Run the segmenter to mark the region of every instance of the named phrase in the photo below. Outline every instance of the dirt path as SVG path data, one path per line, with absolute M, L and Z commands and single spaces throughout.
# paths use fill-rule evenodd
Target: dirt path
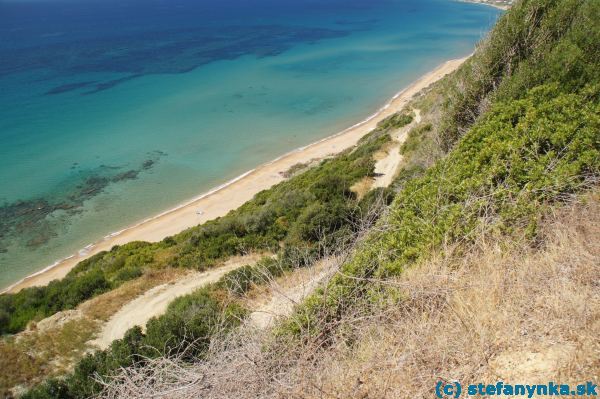
M 302 269 L 273 283 L 267 293 L 253 304 L 254 311 L 249 316 L 249 323 L 253 326 L 262 329 L 271 326 L 276 319 L 291 314 L 295 305 L 299 303 L 307 296 L 311 293 L 324 281 L 335 272 L 335 262 L 331 259 L 327 259 L 310 268 Z
M 159 316 L 165 313 L 169 304 L 176 298 L 190 293 L 206 285 L 217 281 L 228 272 L 245 265 L 254 263 L 260 259 L 263 255 L 248 255 L 230 259 L 221 267 L 200 273 L 198 272 L 192 273 L 173 283 L 165 284 L 155 287 L 125 305 L 114 315 L 108 321 L 103 327 L 98 337 L 89 343 L 102 349 L 107 348 L 114 340 L 122 338 L 127 330 L 137 325 L 143 328 L 152 317 Z
M 393 180 L 400 164 L 403 158 L 400 152 L 400 148 L 408 136 L 408 132 L 416 125 L 421 122 L 421 111 L 417 109 L 414 109 L 415 117 L 412 122 L 408 125 L 391 134 L 393 142 L 392 146 L 388 147 L 387 151 L 387 155 L 377 160 L 374 171 L 376 176 L 373 181 L 372 188 L 385 187 L 389 186 Z

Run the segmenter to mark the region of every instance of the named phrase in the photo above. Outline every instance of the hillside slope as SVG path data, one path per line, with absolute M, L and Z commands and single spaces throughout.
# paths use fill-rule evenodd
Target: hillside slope
M 245 329 L 218 346 L 207 361 L 189 365 L 170 359 L 159 359 L 143 366 L 126 370 L 110 383 L 103 397 L 108 398 L 193 398 L 431 398 L 437 381 L 459 380 L 463 384 L 495 382 L 541 384 L 553 381 L 575 385 L 589 380 L 597 383 L 600 370 L 597 354 L 600 347 L 597 337 L 600 333 L 600 293 L 597 283 L 600 272 L 600 197 L 597 190 L 549 215 L 540 226 L 540 247 L 534 248 L 525 241 L 506 237 L 501 240 L 485 235 L 478 236 L 466 255 L 456 247 L 444 247 L 425 262 L 392 279 L 370 280 L 370 284 L 382 293 L 393 294 L 400 301 L 383 300 L 377 307 L 357 308 L 341 318 L 327 345 L 317 338 L 289 342 L 253 329 Z
M 134 328 L 107 350 L 84 358 L 67 378 L 51 380 L 24 395 L 29 398 L 84 398 L 102 393 L 106 397 L 397 397 L 430 395 L 437 379 L 521 378 L 592 379 L 599 375 L 596 354 L 598 256 L 596 224 L 598 207 L 597 187 L 600 174 L 600 3 L 594 0 L 523 0 L 515 4 L 459 71 L 422 93 L 409 107 L 421 110 L 422 121 L 411 129 L 402 147 L 403 165 L 391 188 L 373 190 L 360 199 L 351 191 L 354 184 L 374 174 L 374 154 L 390 141 L 389 133 L 411 122 L 403 113 L 390 118 L 363 140 L 356 149 L 303 171 L 222 219 L 191 230 L 135 255 L 134 259 L 151 263 L 164 259 L 181 266 L 204 265 L 244 249 L 270 250 L 279 255 L 228 274 L 221 281 L 173 303 L 163 317 L 151 320 L 146 333 Z M 243 323 L 250 313 L 243 300 L 265 282 L 332 255 L 343 259 L 335 277 L 296 307 L 292 315 L 260 333 Z M 117 274 L 105 254 L 93 268 L 113 277 Z M 515 357 L 529 354 L 530 361 L 514 366 Z

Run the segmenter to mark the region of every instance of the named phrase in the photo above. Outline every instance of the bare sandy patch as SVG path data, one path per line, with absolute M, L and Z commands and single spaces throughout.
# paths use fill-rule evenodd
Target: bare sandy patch
M 387 147 L 384 154 L 377 157 L 374 172 L 376 177 L 373 179 L 372 188 L 384 187 L 388 187 L 396 176 L 399 168 L 403 160 L 403 157 L 400 153 L 400 146 L 404 143 L 408 136 L 408 132 L 421 121 L 421 111 L 417 109 L 413 110 L 415 117 L 411 123 L 391 133 L 392 141 L 393 144 Z

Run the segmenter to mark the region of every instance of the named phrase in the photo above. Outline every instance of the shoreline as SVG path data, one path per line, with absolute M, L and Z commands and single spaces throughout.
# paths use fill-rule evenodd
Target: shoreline
M 116 245 L 120 245 L 133 241 L 141 241 L 156 242 L 190 228 L 224 215 L 252 199 L 254 195 L 285 180 L 281 174 L 295 164 L 336 154 L 355 145 L 365 135 L 374 129 L 381 120 L 399 111 L 420 91 L 454 71 L 470 56 L 447 61 L 419 78 L 394 96 L 379 110 L 362 121 L 337 133 L 302 147 L 297 148 L 258 166 L 173 208 L 141 221 L 119 231 L 110 233 L 97 242 L 87 245 L 76 253 L 57 261 L 43 269 L 30 275 L 3 289 L 0 293 L 15 293 L 25 288 L 46 285 L 53 280 L 62 278 L 80 262 L 102 251 L 107 251 Z
M 504 5 L 486 1 L 484 0 L 458 0 L 456 1 L 467 3 L 477 4 L 490 6 L 491 7 L 505 11 L 509 10 L 512 5 L 512 4 L 508 5 Z

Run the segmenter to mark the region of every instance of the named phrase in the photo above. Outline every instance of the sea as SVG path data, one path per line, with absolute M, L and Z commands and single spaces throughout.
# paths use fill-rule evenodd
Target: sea
M 301 147 L 347 128 L 372 115 L 404 87 L 445 61 L 470 54 L 502 12 L 489 6 L 448 0 L 0 0 L 0 287 L 7 286 L 76 252 L 112 233 L 178 205 L 288 151 Z

